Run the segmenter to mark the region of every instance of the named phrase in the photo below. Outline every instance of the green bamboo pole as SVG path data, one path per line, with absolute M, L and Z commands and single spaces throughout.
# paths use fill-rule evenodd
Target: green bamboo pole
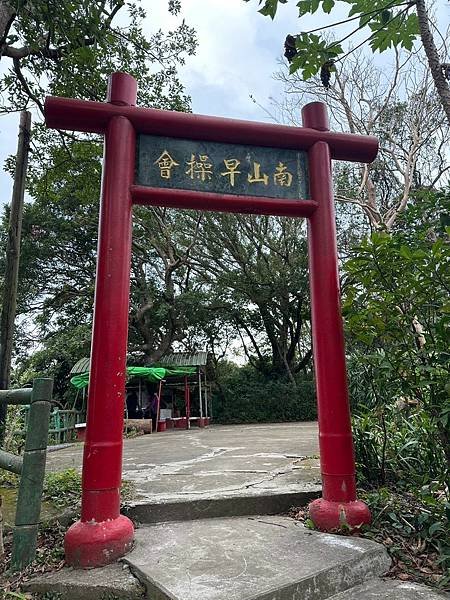
M 53 382 L 52 378 L 39 378 L 34 380 L 30 406 L 29 422 L 26 438 L 22 472 L 19 488 L 13 537 L 13 544 L 11 566 L 13 572 L 21 570 L 31 562 L 35 556 L 38 527 L 40 518 L 41 502 L 44 478 L 50 413 Z
M 0 404 L 26 405 L 30 404 L 32 395 L 32 388 L 25 388 L 23 389 L 0 390 Z
M 22 471 L 22 458 L 14 454 L 1 450 L 0 451 L 0 468 L 20 475 Z

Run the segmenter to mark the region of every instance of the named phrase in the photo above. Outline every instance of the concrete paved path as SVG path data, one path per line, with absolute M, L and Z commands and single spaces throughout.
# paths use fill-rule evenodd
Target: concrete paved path
M 325 534 L 308 530 L 300 522 L 285 517 L 261 516 L 249 518 L 213 519 L 142 527 L 136 531 L 136 548 L 123 559 L 146 588 L 148 598 L 164 600 L 322 600 L 361 582 L 361 578 L 380 575 L 388 569 L 390 561 L 384 548 L 370 540 Z
M 129 514 L 144 523 L 136 531 L 136 545 L 132 552 L 114 565 L 91 571 L 74 571 L 68 569 L 31 580 L 24 587 L 37 593 L 56 592 L 69 600 L 97 600 L 101 598 L 166 600 L 437 600 L 443 598 L 426 587 L 378 579 L 389 567 L 390 561 L 383 546 L 366 539 L 331 535 L 308 530 L 302 524 L 287 517 L 273 516 L 295 505 L 304 504 L 320 491 L 320 475 L 317 454 L 317 428 L 315 423 L 218 427 L 170 432 L 126 440 L 124 454 L 124 478 L 135 483 L 139 497 L 129 508 Z M 82 445 L 49 453 L 48 468 L 54 470 L 81 466 Z
M 294 505 L 303 505 L 319 494 L 321 488 L 318 455 L 317 423 L 293 423 L 285 424 L 222 426 L 211 426 L 204 429 L 176 430 L 124 440 L 123 478 L 135 484 L 137 498 L 128 508 L 128 514 L 142 523 L 250 514 L 275 514 L 287 510 Z M 70 467 L 81 468 L 82 445 L 77 445 L 48 454 L 47 470 L 60 470 Z
M 449 595 L 441 595 L 426 587 L 412 583 L 378 578 L 389 569 L 390 560 L 384 547 L 368 539 L 332 535 L 308 530 L 299 522 L 286 517 L 264 515 L 260 516 L 176 522 L 142 526 L 136 532 L 136 547 L 119 562 L 100 569 L 77 571 L 70 569 L 37 577 L 24 584 L 26 590 L 42 594 L 47 592 L 58 593 L 66 600 L 137 600 L 141 599 L 156 600 L 444 600 Z

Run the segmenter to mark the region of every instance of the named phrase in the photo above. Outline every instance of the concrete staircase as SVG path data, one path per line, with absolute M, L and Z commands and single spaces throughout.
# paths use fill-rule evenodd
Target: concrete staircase
M 136 600 L 141 597 L 156 600 L 435 600 L 443 599 L 428 588 L 397 581 L 385 581 L 380 578 L 389 568 L 390 560 L 383 546 L 362 538 L 330 535 L 309 530 L 293 519 L 278 516 L 293 506 L 305 505 L 320 492 L 316 425 L 312 423 L 222 427 L 150 436 L 125 441 L 124 478 L 134 483 L 140 496 L 127 507 L 128 515 L 141 523 L 136 532 L 136 548 L 118 563 L 89 571 L 75 571 L 68 569 L 27 582 L 26 589 L 41 593 L 51 592 L 64 600 Z M 48 467 L 53 470 L 81 465 L 81 448 L 74 447 L 52 453 Z
M 29 582 L 26 587 L 29 591 L 59 593 L 64 600 L 99 600 L 147 598 L 153 600 L 441 600 L 442 596 L 423 586 L 397 581 L 385 581 L 380 578 L 389 568 L 390 560 L 383 546 L 363 538 L 338 536 L 311 531 L 293 519 L 276 516 L 253 516 L 248 517 L 224 518 L 142 525 L 136 532 L 136 547 L 120 563 L 89 571 L 74 571 L 70 569 Z

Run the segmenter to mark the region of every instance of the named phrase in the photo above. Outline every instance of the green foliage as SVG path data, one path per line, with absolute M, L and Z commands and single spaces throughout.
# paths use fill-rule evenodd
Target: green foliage
M 330 43 L 315 34 L 301 33 L 296 38 L 296 44 L 297 54 L 293 59 L 290 65 L 290 72 L 291 74 L 300 69 L 304 79 L 308 79 L 319 72 L 322 66 L 331 60 L 333 60 L 344 51 L 339 43 Z
M 218 378 L 219 389 L 213 393 L 213 409 L 214 421 L 222 423 L 248 423 L 300 421 L 316 420 L 317 414 L 314 381 L 299 378 L 295 385 L 286 379 L 278 378 L 270 378 L 263 375 L 250 366 L 230 370 Z
M 106 91 L 106 78 L 113 71 L 124 70 L 138 77 L 142 85 L 141 94 L 146 96 L 145 104 L 152 104 L 152 99 L 177 95 L 181 106 L 188 103 L 176 76 L 176 65 L 183 62 L 185 56 L 194 53 L 196 45 L 194 31 L 183 22 L 177 29 L 166 34 L 161 30 L 151 35 L 145 34 L 142 28 L 146 13 L 139 2 L 113 0 L 107 4 L 99 0 L 78 0 L 60 3 L 37 0 L 31 7 L 25 3 L 17 3 L 8 31 L 0 31 L 0 38 L 7 36 L 1 52 L 3 61 L 15 57 L 14 68 L 4 73 L 0 80 L 10 106 L 17 110 L 32 101 L 42 108 L 45 93 L 97 100 L 103 99 Z M 169 8 L 173 13 L 178 11 L 177 3 L 171 2 Z M 155 63 L 163 68 L 148 69 L 149 63 Z
M 81 474 L 74 468 L 54 473 L 48 473 L 45 477 L 43 494 L 43 498 L 58 507 L 63 508 L 67 507 L 72 508 L 76 508 L 79 504 L 81 497 Z M 130 482 L 122 481 L 121 496 L 124 501 L 131 499 L 134 493 L 134 487 Z
M 96 255 L 102 150 L 99 137 L 77 134 L 78 138 L 49 130 L 38 124 L 32 129 L 33 147 L 27 185 L 32 202 L 25 203 L 19 283 L 17 340 L 15 346 L 16 380 L 24 384 L 39 372 L 55 378 L 55 398 L 64 404 L 73 402 L 67 395 L 68 372 L 78 359 L 89 355 Z M 45 95 L 49 94 L 104 101 L 108 74 L 118 70 L 129 72 L 139 80 L 138 101 L 141 105 L 170 110 L 189 110 L 189 99 L 178 79 L 177 69 L 196 48 L 195 32 L 184 22 L 172 32 L 143 33 L 142 26 L 146 13 L 138 3 L 117 1 L 109 4 L 81 0 L 67 4 L 33 3 L 32 11 L 19 4 L 12 23 L 5 52 L 0 51 L 3 61 L 7 61 L 12 48 L 19 46 L 26 50 L 15 71 L 6 71 L 0 78 L 5 110 L 14 105 L 15 110 L 32 100 L 41 107 Z M 141 303 L 149 305 L 159 302 L 160 309 L 155 318 L 142 328 L 147 332 L 153 327 L 153 333 L 168 329 L 167 323 L 177 323 L 178 307 L 169 315 L 174 300 L 161 281 L 161 263 L 163 259 L 148 241 L 150 231 L 161 242 L 153 210 L 147 209 L 145 218 L 136 210 L 135 246 L 143 238 L 144 261 L 140 255 L 134 273 L 145 273 L 156 285 L 134 285 L 131 308 L 136 314 Z M 133 348 L 158 348 L 158 342 L 149 335 L 143 340 L 132 317 L 130 335 Z M 1 243 L 5 241 L 8 214 L 5 214 L 0 232 Z M 169 3 L 169 10 L 176 14 L 181 4 L 176 0 Z M 13 158 L 6 162 L 10 173 L 14 167 Z M 117 25 L 113 20 L 119 11 L 121 16 Z M 0 253 L 0 273 L 4 271 Z M 38 50 L 45 42 L 45 51 Z M 146 319 L 153 313 L 147 310 Z
M 24 444 L 25 417 L 27 409 L 23 406 L 9 405 L 7 409 L 7 418 L 5 431 L 5 435 L 2 447 L 3 450 L 16 454 L 21 454 Z
M 276 373 L 280 376 L 295 373 L 310 366 L 309 315 L 309 288 L 306 239 L 304 225 L 300 220 L 252 215 L 215 214 L 209 213 L 202 217 L 202 246 L 195 259 L 199 282 L 203 284 L 201 289 L 205 294 L 203 305 L 207 307 L 204 320 L 217 322 L 221 325 L 215 332 L 206 323 L 205 330 L 212 333 L 215 339 L 207 341 L 213 346 L 223 329 L 222 323 L 227 324 L 233 329 L 234 337 L 239 337 L 251 364 L 265 375 L 271 376 Z
M 443 482 L 447 468 L 446 461 L 435 422 L 425 410 L 416 408 L 399 410 L 398 404 L 381 404 L 370 407 L 356 406 L 353 422 L 354 438 L 358 476 L 358 481 L 363 485 L 392 485 L 412 489 L 438 481 Z
M 11 472 L 4 469 L 0 469 L 0 487 L 14 488 L 18 487 L 19 480 L 19 476 Z
M 81 474 L 75 469 L 68 469 L 64 471 L 52 473 L 48 473 L 45 477 L 43 494 L 43 498 L 60 508 L 78 506 L 81 496 Z
M 448 346 L 450 317 L 448 300 L 450 288 L 450 248 L 447 225 L 450 211 L 450 195 L 429 193 L 418 195 L 391 235 L 381 232 L 375 233 L 354 249 L 352 258 L 345 264 L 344 311 L 349 342 L 352 402 L 354 407 L 357 454 L 361 473 L 366 480 L 377 483 L 396 482 L 409 489 L 436 481 L 445 489 L 449 482 L 450 448 L 450 402 L 448 385 L 450 364 Z
M 372 514 L 372 523 L 364 532 L 365 536 L 385 544 L 389 553 L 394 560 L 394 574 L 396 565 L 400 565 L 403 572 L 408 572 L 416 579 L 421 578 L 424 582 L 447 589 L 450 582 L 449 570 L 450 566 L 450 540 L 448 535 L 450 526 L 450 503 L 443 498 L 439 485 L 431 484 L 417 488 L 414 493 L 397 493 L 387 488 L 381 488 L 368 492 L 360 492 L 360 496 L 370 507 Z
M 274 19 L 278 7 L 278 3 L 282 4 L 286 4 L 288 0 L 258 0 L 260 5 L 264 1 L 264 6 L 258 11 L 265 16 L 269 16 Z M 245 0 L 248 1 L 250 0 Z
M 342 45 L 344 41 L 366 27 L 371 31 L 366 39 L 373 52 L 381 52 L 394 47 L 403 48 L 411 52 L 414 42 L 420 35 L 417 15 L 413 10 L 414 3 L 406 3 L 402 0 L 393 0 L 386 4 L 386 0 L 344 0 L 350 7 L 347 19 L 336 23 L 336 26 L 357 20 L 358 24 L 355 30 L 335 42 L 331 42 L 322 34 L 315 33 L 318 29 L 308 32 L 302 32 L 295 36 L 295 42 L 297 54 L 293 59 L 290 66 L 290 74 L 300 70 L 302 77 L 306 80 L 319 73 L 322 67 L 331 60 L 341 59 L 346 55 L 346 51 Z M 335 6 L 335 0 L 301 0 L 296 2 L 300 18 L 308 14 L 313 14 L 320 9 L 326 14 L 330 14 Z M 259 12 L 264 15 L 274 19 L 278 8 L 278 4 L 286 4 L 288 0 L 260 0 L 259 5 L 263 4 Z

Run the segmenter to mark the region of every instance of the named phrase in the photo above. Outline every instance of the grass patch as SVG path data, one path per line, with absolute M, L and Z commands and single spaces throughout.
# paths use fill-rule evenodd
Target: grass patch
M 43 499 L 48 501 L 59 508 L 72 508 L 76 509 L 80 503 L 82 487 L 81 484 L 81 475 L 77 470 L 72 468 L 60 472 L 48 473 L 45 477 Z M 134 495 L 134 487 L 131 482 L 123 481 L 121 489 L 121 497 L 122 501 L 128 501 L 132 499 Z
M 37 542 L 36 558 L 24 571 L 12 575 L 6 571 L 10 562 L 12 542 L 12 532 L 7 532 L 4 537 L 5 555 L 0 563 L 0 600 L 7 599 L 28 599 L 33 597 L 29 594 L 21 594 L 20 589 L 22 584 L 33 576 L 47 572 L 56 571 L 64 567 L 64 536 L 68 526 L 54 523 L 40 527 Z M 54 473 L 48 473 L 45 478 L 43 499 L 62 509 L 67 508 L 72 509 L 71 516 L 75 521 L 79 511 L 81 495 L 81 474 L 75 469 L 69 469 Z M 134 495 L 134 485 L 126 481 L 122 483 L 121 494 L 122 501 L 130 501 Z M 13 486 L 18 486 L 18 478 L 11 482 Z

